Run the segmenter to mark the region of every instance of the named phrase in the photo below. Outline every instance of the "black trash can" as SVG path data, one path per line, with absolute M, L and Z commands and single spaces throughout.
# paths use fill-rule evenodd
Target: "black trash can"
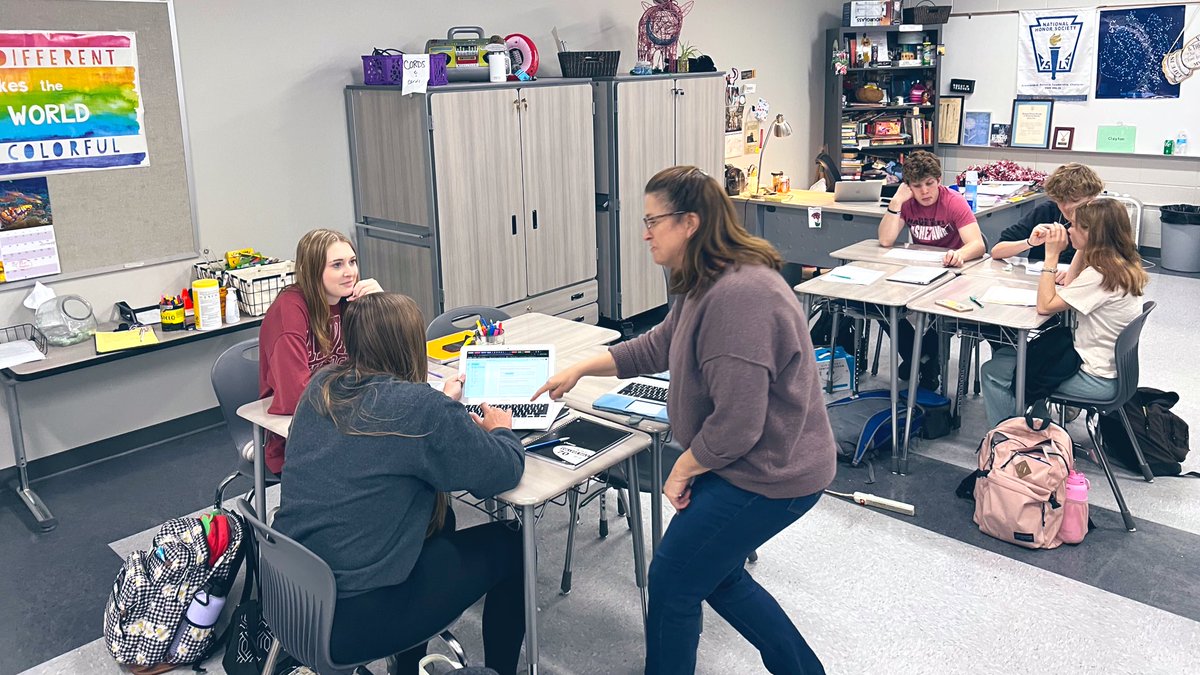
M 1160 208 L 1162 228 L 1161 238 L 1162 262 L 1163 267 L 1168 270 L 1193 273 L 1200 272 L 1200 206 L 1184 204 L 1165 205 Z

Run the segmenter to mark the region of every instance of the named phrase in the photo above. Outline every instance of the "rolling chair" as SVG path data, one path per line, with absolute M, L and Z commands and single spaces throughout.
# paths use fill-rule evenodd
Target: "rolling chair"
M 259 361 L 258 338 L 252 338 L 238 343 L 228 348 L 216 359 L 211 370 L 210 378 L 222 415 L 236 451 L 237 463 L 235 470 L 220 483 L 216 490 L 214 503 L 219 506 L 224 500 L 224 492 L 231 483 L 240 476 L 254 478 L 253 447 L 253 424 L 237 415 L 237 408 L 259 399 Z M 268 472 L 266 479 L 268 485 L 279 483 L 280 477 Z
M 337 597 L 337 590 L 334 575 L 327 564 L 304 546 L 273 529 L 258 518 L 252 506 L 243 498 L 238 498 L 237 509 L 251 528 L 253 536 L 253 551 L 257 558 L 263 617 L 274 633 L 274 639 L 263 670 L 263 675 L 272 675 L 281 649 L 320 675 L 371 675 L 371 671 L 365 667 L 368 662 L 347 664 L 334 663 L 330 653 L 330 642 Z M 441 637 L 465 666 L 466 660 L 461 646 L 449 631 L 443 630 L 429 638 Z M 387 658 L 389 675 L 397 671 L 393 655 Z
M 427 328 L 426 335 L 427 340 L 432 340 L 449 335 L 455 332 L 472 328 L 477 317 L 492 322 L 507 320 L 512 317 L 502 310 L 485 306 L 462 306 L 444 312 L 433 319 Z
M 1153 475 L 1145 459 L 1123 407 L 1136 393 L 1139 377 L 1138 346 L 1141 333 L 1148 315 L 1156 306 L 1156 302 L 1148 301 L 1143 304 L 1142 313 L 1125 327 L 1118 335 L 1115 348 L 1118 387 L 1115 395 L 1108 399 L 1083 399 L 1053 393 L 1048 400 L 1052 403 L 1080 408 L 1087 411 L 1087 429 L 1096 451 L 1096 458 L 1103 469 L 1118 504 L 1126 529 L 1131 532 L 1136 531 L 1136 526 L 1118 485 L 1113 475 L 1103 447 L 1103 439 L 1094 423 L 1099 414 L 1117 413 L 1130 439 L 1144 479 L 1148 482 L 1153 482 Z
M 838 182 L 842 179 L 837 162 L 823 149 L 814 160 L 817 168 L 817 180 L 825 179 L 826 192 L 830 193 L 834 192 L 834 184 Z

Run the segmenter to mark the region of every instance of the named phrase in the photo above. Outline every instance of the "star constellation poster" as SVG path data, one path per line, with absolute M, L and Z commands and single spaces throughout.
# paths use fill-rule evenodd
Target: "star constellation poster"
M 1184 27 L 1184 5 L 1163 6 L 1101 11 L 1099 22 L 1096 99 L 1179 98 L 1179 86 L 1167 83 L 1160 66 L 1164 55 L 1169 51 Z

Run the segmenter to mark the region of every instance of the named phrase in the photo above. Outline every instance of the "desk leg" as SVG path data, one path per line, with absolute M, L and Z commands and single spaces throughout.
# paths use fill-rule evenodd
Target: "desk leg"
M 647 602 L 647 575 L 641 507 L 639 480 L 636 465 L 636 455 L 628 458 L 625 463 L 630 492 L 629 509 L 632 526 L 633 552 L 635 571 L 635 578 L 639 591 L 644 633 L 646 625 L 648 607 Z
M 841 307 L 832 302 L 829 306 L 831 313 L 831 335 L 829 349 L 829 354 L 828 383 L 826 391 L 831 394 L 833 393 L 834 381 L 834 357 L 836 350 L 839 327 L 841 315 Z
M 651 475 L 653 483 L 651 491 L 651 521 L 652 528 L 651 537 L 652 553 L 657 550 L 662 538 L 663 521 L 662 502 L 663 469 L 662 456 L 664 443 L 664 434 L 658 433 L 650 435 L 652 439 L 651 454 Z
M 525 504 L 521 509 L 521 520 L 523 552 L 525 622 L 526 633 L 525 637 L 526 657 L 529 675 L 537 675 L 539 659 L 537 625 L 537 594 L 536 590 L 537 572 L 536 525 L 535 506 Z
M 19 403 L 16 388 L 16 381 L 5 378 L 5 392 L 15 464 L 18 471 L 18 480 L 15 490 L 33 516 L 42 532 L 49 532 L 57 527 L 57 520 L 31 487 L 27 467 L 27 461 L 19 410 Z
M 946 331 L 943 319 L 937 317 L 933 317 L 934 325 L 938 335 L 939 353 L 941 364 L 941 392 L 944 397 L 949 398 L 949 369 L 951 346 L 951 334 Z M 964 357 L 960 352 L 960 360 Z
M 1019 330 L 1017 336 L 1017 342 L 1016 347 L 1017 357 L 1015 375 L 1015 403 L 1017 415 L 1023 415 L 1026 409 L 1025 392 L 1028 334 L 1028 330 Z
M 893 441 L 892 466 L 893 473 L 901 473 L 899 445 L 896 441 L 899 437 L 897 413 L 899 393 L 899 380 L 898 375 L 899 363 L 898 334 L 899 308 L 891 305 L 888 309 L 888 318 L 890 330 L 889 346 L 890 366 L 891 437 Z M 920 341 L 916 340 L 918 346 Z
M 257 425 L 253 425 L 254 463 L 254 480 L 255 488 L 254 507 L 258 518 L 265 522 L 270 523 L 267 511 L 265 490 L 266 492 L 264 441 L 264 429 Z
M 910 377 L 908 387 L 908 395 L 906 403 L 906 414 L 902 450 L 900 462 L 900 474 L 908 474 L 908 455 L 913 411 L 917 394 L 920 363 L 922 338 L 928 319 L 926 315 L 917 311 L 913 315 L 915 322 L 915 333 L 912 357 L 910 364 Z M 894 448 L 899 444 L 894 443 Z

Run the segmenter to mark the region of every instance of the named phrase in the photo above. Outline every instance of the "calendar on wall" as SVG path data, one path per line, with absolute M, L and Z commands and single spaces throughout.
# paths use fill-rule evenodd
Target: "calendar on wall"
M 40 177 L 0 182 L 0 282 L 9 282 L 61 273 L 61 269 L 46 178 Z

